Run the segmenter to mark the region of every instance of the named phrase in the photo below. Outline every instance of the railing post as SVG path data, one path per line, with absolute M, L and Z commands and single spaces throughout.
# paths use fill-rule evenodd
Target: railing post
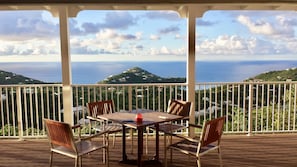
M 252 83 L 250 83 L 249 86 L 249 96 L 248 101 L 249 99 L 248 108 L 248 134 L 246 135 L 250 136 L 252 135 L 253 123 L 253 115 L 252 111 L 253 107 L 253 88 L 254 84 Z
M 129 86 L 128 89 L 128 108 L 131 113 L 132 110 L 132 86 Z
M 17 112 L 18 124 L 18 128 L 19 140 L 23 140 L 23 126 L 22 111 L 22 105 L 21 92 L 21 88 L 18 86 L 17 85 L 16 91 L 17 107 Z

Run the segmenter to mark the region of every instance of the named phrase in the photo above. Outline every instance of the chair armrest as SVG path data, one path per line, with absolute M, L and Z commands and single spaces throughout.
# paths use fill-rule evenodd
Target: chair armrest
M 88 119 L 91 121 L 95 121 L 104 122 L 104 120 L 90 116 L 87 116 L 87 120 Z
M 189 127 L 199 128 L 203 128 L 203 126 L 202 125 L 190 124 L 189 123 Z
M 93 134 L 95 135 L 85 137 L 80 140 L 89 140 L 93 138 L 101 136 L 105 134 L 108 134 L 110 132 L 108 131 L 104 131 L 104 132 Z M 105 135 L 106 138 L 108 138 L 108 135 Z
M 185 121 L 189 121 L 189 116 L 186 116 L 176 121 L 182 121 L 180 120 Z M 173 121 L 173 122 L 177 122 L 175 121 L 177 120 Z
M 78 127 L 78 132 L 79 138 L 78 138 L 80 141 L 81 137 L 81 125 L 79 124 L 77 124 L 71 127 L 73 129 L 77 129 Z
M 77 124 L 71 127 L 72 129 L 81 128 L 81 125 L 79 124 Z
M 193 142 L 199 142 L 199 139 L 195 138 L 196 137 L 193 138 L 188 136 L 176 134 L 174 134 L 172 135 L 181 139 L 186 140 Z

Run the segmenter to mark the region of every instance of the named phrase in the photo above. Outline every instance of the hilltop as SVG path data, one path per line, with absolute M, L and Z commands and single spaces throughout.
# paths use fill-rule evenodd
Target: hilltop
M 126 70 L 121 73 L 116 75 L 112 75 L 102 81 L 97 82 L 99 83 L 110 84 L 120 84 L 141 83 L 185 83 L 187 78 L 164 78 L 157 75 L 151 73 L 141 68 L 137 67 L 133 67 L 133 68 Z M 244 80 L 245 82 L 250 81 L 256 81 L 260 82 L 265 81 L 297 81 L 297 68 L 291 68 L 283 70 L 276 71 L 272 71 L 266 72 Z M 43 84 L 47 82 L 45 82 L 27 77 L 17 74 L 0 70 L 0 85 L 23 84 Z
M 39 84 L 44 83 L 44 82 L 27 77 L 10 72 L 8 72 L 0 70 L 0 85 L 4 85 L 19 84 Z
M 133 68 L 126 70 L 119 74 L 110 76 L 102 81 L 101 81 L 97 83 L 114 84 L 121 84 L 126 83 L 124 84 L 135 83 L 182 83 L 186 82 L 186 79 L 184 78 L 164 78 L 151 73 L 141 68 L 137 67 L 133 67 Z
M 250 80 L 257 81 L 297 81 L 297 68 L 291 68 L 289 69 L 282 70 L 276 71 L 272 71 L 260 74 L 250 78 L 244 81 L 252 81 Z

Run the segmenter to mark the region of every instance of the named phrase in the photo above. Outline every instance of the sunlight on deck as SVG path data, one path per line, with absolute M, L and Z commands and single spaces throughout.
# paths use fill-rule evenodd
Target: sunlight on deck
M 222 151 L 224 167 L 252 167 L 250 166 L 259 167 L 295 167 L 297 163 L 297 139 L 297 134 L 291 134 L 257 135 L 253 136 L 239 135 L 224 135 L 222 142 Z M 49 159 L 49 146 L 46 139 L 31 139 L 23 141 L 13 140 L 0 140 L 0 166 L 5 167 L 19 167 L 28 166 L 32 167 L 47 166 Z M 118 162 L 121 158 L 121 139 L 119 136 L 116 141 L 117 142 L 115 148 L 111 147 L 110 150 L 110 167 L 123 167 L 134 166 L 121 164 Z M 102 162 L 102 152 L 95 152 L 83 158 L 83 166 L 105 166 Z M 173 161 L 172 167 L 196 166 L 195 159 L 188 159 L 188 157 L 178 153 L 174 152 L 176 158 Z M 56 167 L 74 166 L 74 162 L 73 159 L 55 154 L 53 166 Z M 203 157 L 202 158 L 202 166 L 207 167 L 218 167 L 218 158 L 216 153 L 212 153 Z M 153 156 L 154 139 L 150 138 L 149 142 L 150 148 L 148 157 Z M 161 144 L 160 149 L 161 149 L 160 156 L 162 162 L 163 160 L 163 147 Z M 128 148 L 127 153 L 131 151 L 129 146 Z M 134 155 L 129 155 L 127 156 L 131 157 Z

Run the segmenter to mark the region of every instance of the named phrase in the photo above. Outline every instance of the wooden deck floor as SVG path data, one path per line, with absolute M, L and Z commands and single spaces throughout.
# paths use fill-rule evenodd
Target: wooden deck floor
M 274 135 L 257 135 L 253 136 L 237 135 L 224 135 L 222 142 L 222 151 L 224 167 L 297 167 L 297 134 L 276 134 Z M 0 167 L 39 167 L 48 166 L 49 152 L 49 148 L 48 141 L 44 139 L 40 140 L 40 139 L 20 141 L 12 140 L 0 140 Z M 110 149 L 110 167 L 122 167 L 135 166 L 133 165 L 126 165 L 119 163 L 121 156 L 121 141 L 119 137 L 117 140 L 116 147 Z M 87 167 L 98 166 L 105 166 L 102 162 L 102 152 L 101 151 L 85 156 L 83 159 L 83 166 Z M 174 167 L 183 167 L 196 166 L 196 163 L 194 159 L 190 159 L 182 154 L 174 152 L 175 157 L 172 164 L 168 165 Z M 53 167 L 63 167 L 74 166 L 74 163 L 73 159 L 67 158 L 56 154 L 55 153 Z M 207 167 L 215 167 L 219 166 L 216 152 L 209 154 L 202 158 L 202 166 Z M 149 153 L 153 153 L 154 146 L 153 139 L 152 137 L 149 144 L 150 148 Z M 163 160 L 163 146 L 161 144 L 160 148 L 160 156 L 162 162 Z M 128 151 L 130 151 L 131 146 L 128 146 Z M 147 155 L 152 157 L 152 154 Z M 162 136 L 160 139 L 163 140 Z M 163 144 L 161 140 L 160 143 Z

